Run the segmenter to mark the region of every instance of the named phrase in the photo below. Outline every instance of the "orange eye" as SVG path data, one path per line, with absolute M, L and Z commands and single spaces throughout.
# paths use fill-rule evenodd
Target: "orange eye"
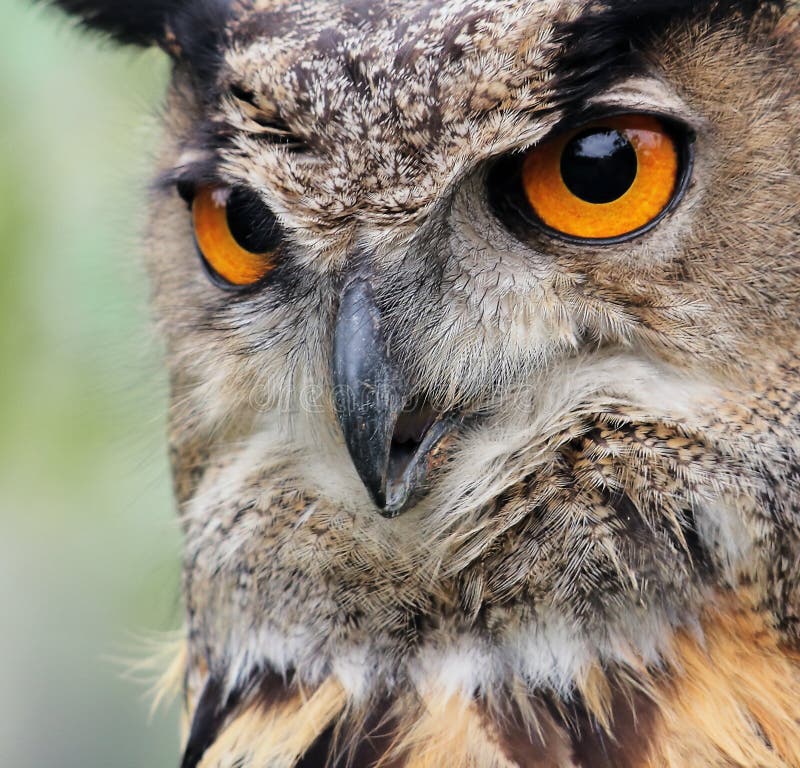
M 212 272 L 228 284 L 239 287 L 250 286 L 264 278 L 275 267 L 275 252 L 280 243 L 280 228 L 275 216 L 254 193 L 244 189 L 220 187 L 203 187 L 198 190 L 192 202 L 192 213 L 196 243 L 206 263 Z
M 675 198 L 680 184 L 682 159 L 674 132 L 667 129 L 658 118 L 645 115 L 624 115 L 601 120 L 551 140 L 531 150 L 523 160 L 521 178 L 524 196 L 540 221 L 548 228 L 573 238 L 600 240 L 617 238 L 639 232 L 655 222 Z

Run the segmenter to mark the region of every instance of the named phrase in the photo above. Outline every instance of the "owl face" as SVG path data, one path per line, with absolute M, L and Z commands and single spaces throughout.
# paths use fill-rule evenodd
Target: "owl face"
M 166 341 L 172 382 L 171 447 L 186 542 L 185 589 L 194 664 L 236 681 L 265 666 L 315 682 L 334 672 L 354 694 L 377 682 L 437 674 L 449 684 L 486 690 L 516 675 L 535 686 L 563 687 L 595 660 L 657 659 L 663 640 L 719 587 L 753 582 L 787 634 L 797 633 L 791 598 L 796 595 L 798 370 L 800 183 L 796 7 L 765 3 L 476 1 L 272 2 L 207 4 L 173 17 L 163 43 L 178 60 L 165 111 L 165 134 L 147 241 L 155 310 Z

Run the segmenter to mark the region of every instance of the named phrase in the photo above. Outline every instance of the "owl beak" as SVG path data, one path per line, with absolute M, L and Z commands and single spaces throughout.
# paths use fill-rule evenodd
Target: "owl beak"
M 336 413 L 350 454 L 359 476 L 382 515 L 393 518 L 412 506 L 424 492 L 425 480 L 441 439 L 452 427 L 452 420 L 439 418 L 433 409 L 409 404 L 407 380 L 391 359 L 382 325 L 382 319 L 370 285 L 366 280 L 355 280 L 347 285 L 341 298 L 335 328 L 332 373 Z

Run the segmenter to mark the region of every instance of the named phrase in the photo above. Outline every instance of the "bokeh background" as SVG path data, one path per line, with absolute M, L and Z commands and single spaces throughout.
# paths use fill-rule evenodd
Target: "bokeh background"
M 177 715 L 169 706 L 150 719 L 146 682 L 125 674 L 125 661 L 138 659 L 180 625 L 179 574 L 180 542 L 170 495 L 164 435 L 165 387 L 158 346 L 146 309 L 147 288 L 136 253 L 148 177 L 157 140 L 156 114 L 168 73 L 166 58 L 158 52 L 121 51 L 78 33 L 56 13 L 24 0 L 0 1 L 0 618 L 0 766 L 19 768 L 158 768 L 177 765 Z

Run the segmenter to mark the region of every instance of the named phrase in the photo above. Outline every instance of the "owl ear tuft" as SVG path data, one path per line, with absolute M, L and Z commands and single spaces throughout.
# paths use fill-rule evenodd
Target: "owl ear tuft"
M 221 40 L 230 9 L 230 0 L 113 0 L 41 0 L 79 18 L 82 26 L 106 35 L 120 43 L 146 47 L 158 45 L 176 58 L 183 57 L 190 58 L 199 51 L 207 57 Z
M 226 29 L 232 10 L 232 0 L 110 0 L 39 0 L 77 17 L 84 27 L 108 36 L 119 43 L 148 47 L 156 45 L 162 48 L 174 59 L 188 65 L 200 83 L 212 82 L 221 62 L 226 38 Z
M 78 17 L 85 27 L 103 33 L 124 44 L 131 44 L 145 47 L 163 43 L 168 37 L 167 30 L 170 18 L 175 15 L 187 0 L 137 0 L 133 2 L 122 0 L 47 0 L 51 4 L 57 6 L 69 14 Z

